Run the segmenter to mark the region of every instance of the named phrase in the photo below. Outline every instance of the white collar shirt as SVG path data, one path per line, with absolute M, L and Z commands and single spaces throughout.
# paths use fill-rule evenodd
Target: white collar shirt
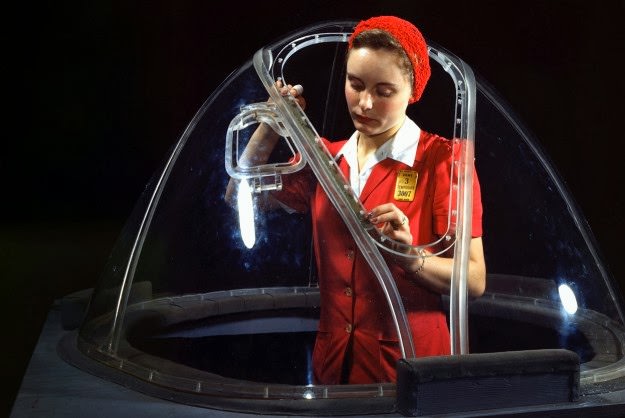
M 345 159 L 349 166 L 349 175 L 350 185 L 359 198 L 375 165 L 387 158 L 390 158 L 410 166 L 414 164 L 421 131 L 418 125 L 410 119 L 406 117 L 404 122 L 395 135 L 376 150 L 365 163 L 359 174 L 358 169 L 357 148 L 359 131 L 354 132 L 338 153 L 336 156 L 337 161 L 342 155 Z

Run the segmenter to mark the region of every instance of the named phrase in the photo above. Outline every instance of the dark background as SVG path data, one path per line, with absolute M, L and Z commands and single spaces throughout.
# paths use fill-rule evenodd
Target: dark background
M 621 257 L 624 203 L 620 179 L 625 89 L 623 73 L 625 1 L 527 1 L 523 2 L 475 1 L 453 4 L 442 1 L 363 1 L 258 2 L 253 4 L 218 1 L 95 1 L 28 4 L 28 10 L 7 11 L 8 29 L 3 68 L 5 75 L 5 133 L 0 159 L 0 288 L 3 299 L 1 368 L 5 385 L 2 413 L 9 410 L 52 301 L 72 292 L 94 286 L 121 227 L 148 180 L 206 98 L 233 71 L 262 46 L 291 31 L 322 20 L 366 18 L 373 15 L 395 14 L 413 21 L 427 37 L 462 58 L 498 91 L 536 136 L 574 196 L 595 237 L 605 261 L 621 288 L 625 288 L 625 267 Z

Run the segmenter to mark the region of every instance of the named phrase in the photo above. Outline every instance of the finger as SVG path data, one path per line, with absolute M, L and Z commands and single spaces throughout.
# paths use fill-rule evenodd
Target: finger
M 279 88 L 280 93 L 283 97 L 284 96 L 288 95 L 292 87 L 291 85 L 287 85 Z
M 304 90 L 302 85 L 298 84 L 291 88 L 292 93 L 294 96 L 298 96 L 302 95 Z
M 391 225 L 394 230 L 397 230 L 403 227 L 407 224 L 408 220 L 408 218 L 402 212 L 397 220 L 392 220 L 390 221 Z
M 286 96 L 290 91 L 293 87 L 290 85 L 285 85 L 283 80 L 281 79 L 283 78 L 278 77 L 275 84 L 279 92 L 282 96 Z
M 306 101 L 303 96 L 299 96 L 295 98 L 300 107 L 304 110 L 306 109 Z
M 374 223 L 383 222 L 388 222 L 395 219 L 400 219 L 401 212 L 395 205 L 391 203 L 387 203 L 378 206 L 374 208 L 366 214 L 366 217 Z
M 391 203 L 386 203 L 377 206 L 370 210 L 368 214 L 370 216 L 379 216 L 383 214 L 388 213 L 394 212 L 399 210 L 395 204 Z

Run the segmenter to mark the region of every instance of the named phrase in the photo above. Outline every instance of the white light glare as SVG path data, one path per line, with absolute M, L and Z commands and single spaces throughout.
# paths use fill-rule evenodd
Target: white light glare
M 574 293 L 570 287 L 565 284 L 561 284 L 558 288 L 560 298 L 565 311 L 569 314 L 575 314 L 578 308 L 577 300 Z
M 255 236 L 254 213 L 252 197 L 252 192 L 247 181 L 248 180 L 242 180 L 239 184 L 237 196 L 237 201 L 239 220 L 240 231 L 244 243 L 247 248 L 250 249 L 254 246 L 256 237 Z

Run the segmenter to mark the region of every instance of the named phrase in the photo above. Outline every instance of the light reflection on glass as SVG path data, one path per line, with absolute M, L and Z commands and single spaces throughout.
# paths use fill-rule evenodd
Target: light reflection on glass
M 577 300 L 573 291 L 569 286 L 565 284 L 561 284 L 558 288 L 559 295 L 564 309 L 568 314 L 575 314 L 578 308 Z
M 246 180 L 242 180 L 239 185 L 238 189 L 237 200 L 240 230 L 242 239 L 246 247 L 250 249 L 254 246 L 256 238 L 255 234 L 254 215 L 252 192 Z

